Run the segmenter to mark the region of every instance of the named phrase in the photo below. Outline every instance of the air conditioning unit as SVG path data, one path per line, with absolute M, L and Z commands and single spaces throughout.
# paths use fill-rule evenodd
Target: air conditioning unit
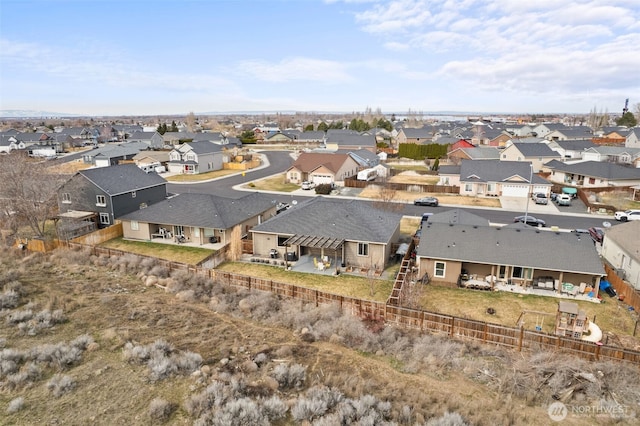
M 618 275 L 621 279 L 625 279 L 626 277 L 626 271 L 623 269 L 616 269 L 616 275 Z

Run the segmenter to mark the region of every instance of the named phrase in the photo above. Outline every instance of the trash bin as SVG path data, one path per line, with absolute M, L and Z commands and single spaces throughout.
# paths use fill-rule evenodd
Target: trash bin
M 289 261 L 296 261 L 297 259 L 296 253 L 294 252 L 287 252 L 286 255 L 286 260 Z

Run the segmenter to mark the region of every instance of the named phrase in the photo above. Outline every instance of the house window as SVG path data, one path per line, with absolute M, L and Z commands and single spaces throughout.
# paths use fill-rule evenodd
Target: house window
M 465 192 L 472 192 L 473 188 L 472 184 L 470 183 L 466 183 L 465 186 Z
M 495 190 L 495 184 L 493 183 L 488 183 L 487 186 L 487 192 L 494 192 Z
M 504 159 L 508 158 L 507 157 L 506 154 L 503 154 L 502 157 Z
M 514 278 L 527 279 L 531 279 L 532 277 L 532 272 L 533 272 L 531 268 L 527 268 L 519 267 L 515 266 L 517 267 L 513 267 L 512 273 L 512 277 Z
M 286 236 L 278 236 L 277 239 L 277 245 L 280 247 L 284 247 L 285 245 L 285 241 L 290 237 Z
M 589 178 L 589 184 L 595 184 L 596 181 L 595 178 Z
M 136 191 L 132 191 L 131 194 L 132 198 L 136 198 Z
M 61 193 L 62 203 L 69 204 L 71 203 L 70 194 L 71 193 Z
M 100 213 L 99 220 L 100 220 L 100 224 L 106 225 L 110 224 L 109 215 L 108 213 Z
M 368 250 L 369 244 L 365 243 L 358 243 L 358 255 L 361 256 L 368 256 Z
M 96 198 L 96 205 L 99 206 L 106 206 L 106 197 L 103 195 L 97 195 Z
M 131 230 L 138 231 L 139 229 L 139 222 L 134 220 L 133 219 L 130 223 L 130 226 Z
M 434 267 L 434 277 L 438 277 L 443 278 L 445 277 L 446 268 L 446 264 L 443 262 L 435 262 Z
M 188 153 L 185 157 L 187 161 L 195 161 L 195 155 Z

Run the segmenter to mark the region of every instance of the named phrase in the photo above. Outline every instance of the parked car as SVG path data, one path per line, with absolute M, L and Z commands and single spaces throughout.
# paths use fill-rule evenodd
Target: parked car
M 535 196 L 534 200 L 536 204 L 547 205 L 548 203 L 548 199 L 546 195 L 542 193 L 536 193 Z
M 526 215 L 526 223 L 525 221 L 525 215 L 521 215 L 523 216 L 516 216 L 514 219 L 514 223 L 520 222 L 521 223 L 525 223 L 528 225 L 533 226 L 540 227 L 544 227 L 546 226 L 546 222 L 542 219 L 538 219 L 530 215 Z
M 619 221 L 623 221 L 624 222 L 632 220 L 640 220 L 640 210 L 634 209 L 629 209 L 631 210 L 620 211 L 616 211 L 614 215 L 615 219 Z
M 556 202 L 558 206 L 570 206 L 572 198 L 571 195 L 567 194 L 559 194 L 556 199 Z
M 419 206 L 430 206 L 437 207 L 439 203 L 438 199 L 435 197 L 422 197 L 424 198 L 419 198 L 415 200 L 414 201 L 414 205 Z
M 596 227 L 592 227 L 588 229 L 590 235 L 594 242 L 594 243 L 598 243 L 602 244 L 604 236 L 604 229 L 602 228 Z
M 306 190 L 311 190 L 311 189 L 315 188 L 315 184 L 312 182 L 307 181 L 303 181 L 301 185 L 301 189 Z

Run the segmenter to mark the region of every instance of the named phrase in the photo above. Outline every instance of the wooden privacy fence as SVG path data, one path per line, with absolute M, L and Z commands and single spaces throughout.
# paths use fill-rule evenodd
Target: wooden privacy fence
M 344 187 L 361 188 L 365 188 L 370 185 L 374 185 L 391 190 L 400 191 L 404 191 L 420 193 L 436 193 L 459 194 L 460 190 L 460 186 L 438 185 L 431 184 L 409 183 L 377 182 L 375 181 L 362 181 L 355 178 L 346 178 L 344 181 Z
M 337 304 L 342 309 L 351 314 L 362 318 L 383 320 L 388 324 L 406 329 L 432 333 L 463 340 L 471 340 L 519 350 L 542 350 L 563 352 L 591 360 L 607 360 L 624 361 L 640 365 L 640 352 L 617 347 L 597 344 L 581 340 L 558 336 L 551 334 L 496 324 L 427 311 L 407 308 L 380 302 L 349 297 L 326 292 L 319 290 L 271 280 L 154 258 L 158 263 L 170 270 L 182 270 L 210 278 L 221 284 L 249 290 L 267 291 L 280 296 L 316 304 Z M 130 254 L 120 250 L 70 243 L 68 247 L 89 248 L 94 255 L 113 256 Z M 147 256 L 139 256 L 145 258 L 152 258 Z
M 636 312 L 640 312 L 640 295 L 636 289 L 617 275 L 614 269 L 609 265 L 605 263 L 605 270 L 607 274 L 607 279 L 614 288 L 619 298 L 634 309 Z

